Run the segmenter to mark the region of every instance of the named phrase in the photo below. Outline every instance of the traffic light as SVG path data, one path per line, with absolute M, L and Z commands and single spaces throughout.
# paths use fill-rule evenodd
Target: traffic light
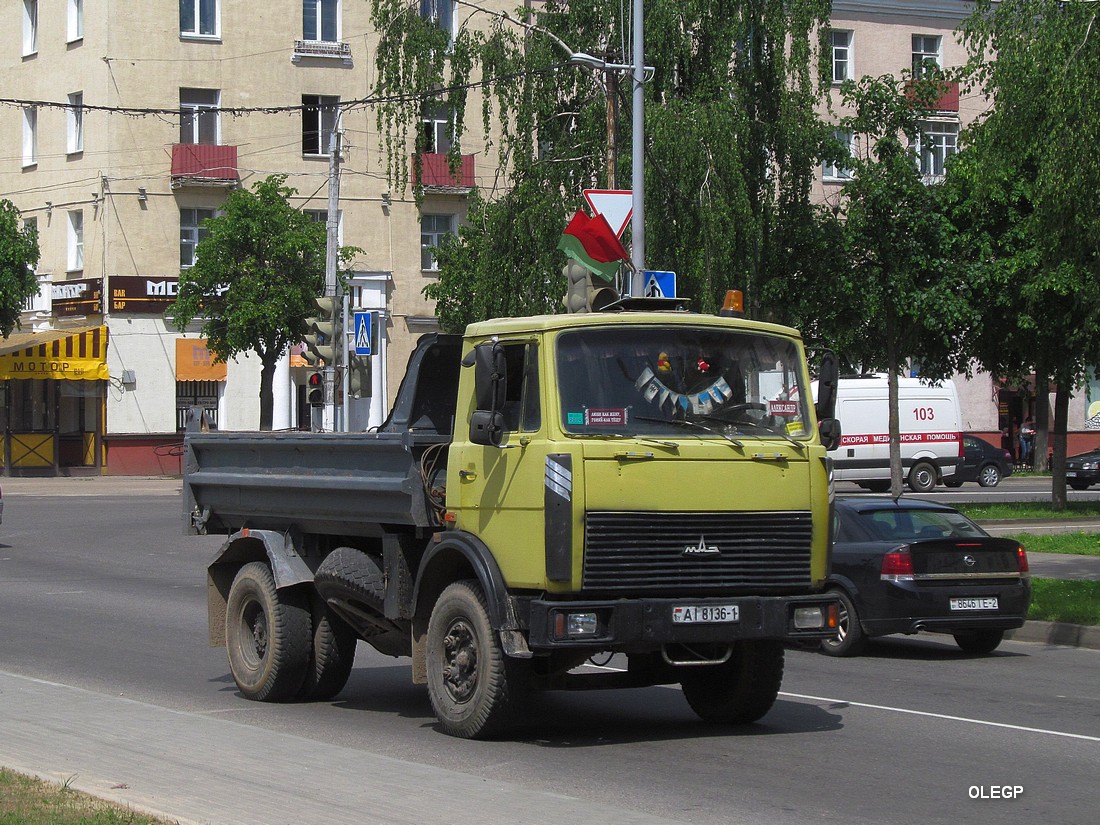
M 319 371 L 314 371 L 309 374 L 307 381 L 307 394 L 308 400 L 311 406 L 323 406 L 324 402 L 324 380 L 323 373 Z
M 302 338 L 306 346 L 303 357 L 310 366 L 317 367 L 322 365 L 333 366 L 336 362 L 336 345 L 339 335 L 339 318 L 338 309 L 335 297 L 327 296 L 314 298 L 319 314 L 305 318 L 307 333 Z
M 563 270 L 568 288 L 563 303 L 568 313 L 586 313 L 599 311 L 618 299 L 620 295 L 613 289 L 606 286 L 597 286 L 593 281 L 591 273 L 577 262 L 571 260 Z
M 370 356 L 351 354 L 349 358 L 348 369 L 348 387 L 350 395 L 357 398 L 370 397 L 372 389 L 371 380 L 371 367 Z

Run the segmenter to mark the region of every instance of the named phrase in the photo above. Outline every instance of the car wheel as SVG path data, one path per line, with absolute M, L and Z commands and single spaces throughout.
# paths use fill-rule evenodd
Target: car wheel
M 972 654 L 988 654 L 997 648 L 1004 638 L 1004 630 L 977 630 L 953 634 L 955 641 L 964 652 Z
M 997 466 L 993 464 L 986 464 L 979 470 L 978 483 L 983 487 L 996 487 L 1001 479 L 1001 473 Z
M 837 634 L 833 637 L 822 640 L 820 648 L 824 654 L 836 657 L 845 657 L 858 655 L 866 645 L 866 637 L 862 629 L 857 612 L 851 599 L 844 590 L 835 589 L 828 592 L 837 597 L 840 603 Z
M 946 487 L 951 488 L 960 488 L 964 482 L 957 480 L 953 480 L 951 481 L 945 481 L 944 483 Z
M 1078 481 L 1070 481 L 1069 485 L 1072 489 L 1080 491 L 1088 489 L 1090 485 L 1088 482 Z
M 890 480 L 875 480 L 873 481 L 866 482 L 861 485 L 870 491 L 876 493 L 880 493 L 888 491 L 890 488 Z
M 932 464 L 922 461 L 913 466 L 908 477 L 908 484 L 912 491 L 918 493 L 924 493 L 931 492 L 935 488 L 937 481 L 937 473 L 935 468 Z

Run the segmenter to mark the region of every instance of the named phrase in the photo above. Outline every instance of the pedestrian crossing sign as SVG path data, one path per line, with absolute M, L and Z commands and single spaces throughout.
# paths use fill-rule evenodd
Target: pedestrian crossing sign
M 371 355 L 372 319 L 371 320 L 372 313 L 368 311 L 358 312 L 354 312 L 354 353 L 357 355 Z
M 676 298 L 676 273 L 671 271 L 647 271 L 643 271 L 643 297 L 652 298 Z

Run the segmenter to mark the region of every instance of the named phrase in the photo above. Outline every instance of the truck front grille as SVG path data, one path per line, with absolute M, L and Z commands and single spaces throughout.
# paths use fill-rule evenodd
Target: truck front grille
M 585 550 L 582 586 L 585 590 L 678 593 L 746 589 L 786 589 L 809 586 L 813 522 L 809 511 L 781 512 L 676 512 L 588 511 L 585 523 Z

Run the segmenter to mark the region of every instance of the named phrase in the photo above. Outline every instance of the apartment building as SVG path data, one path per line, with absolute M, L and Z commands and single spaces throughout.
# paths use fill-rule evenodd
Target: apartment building
M 204 219 L 216 215 L 229 192 L 279 172 L 298 193 L 294 205 L 327 221 L 332 126 L 339 110 L 342 128 L 338 223 L 341 243 L 363 249 L 352 264 L 351 304 L 376 314 L 371 396 L 348 400 L 348 428 L 359 431 L 382 422 L 416 337 L 437 328 L 433 311 L 420 292 L 436 273 L 431 248 L 463 219 L 469 189 L 494 178 L 476 123 L 463 138 L 461 170 L 453 175 L 441 153 L 425 155 L 422 173 L 427 195 L 419 209 L 408 192 L 391 191 L 374 108 L 361 102 L 371 95 L 377 43 L 365 0 L 154 0 L 125 4 L 80 0 L 15 0 L 4 5 L 0 35 L 0 71 L 5 79 L 0 110 L 0 191 L 39 232 L 39 296 L 27 305 L 20 329 L 0 344 L 0 383 L 5 472 L 177 473 L 185 412 L 197 404 L 222 430 L 258 427 L 259 358 L 244 356 L 227 364 L 214 364 L 197 328 L 180 333 L 162 315 L 176 292 L 181 269 L 193 265 Z M 293 350 L 281 361 L 275 381 L 275 429 L 309 428 L 305 361 Z M 451 0 L 421 0 L 421 12 L 452 31 L 472 12 Z M 422 126 L 434 132 L 436 153 L 448 151 L 446 121 L 433 114 Z
M 830 42 L 834 111 L 844 112 L 837 89 L 844 80 L 889 74 L 899 78 L 904 70 L 920 72 L 931 62 L 945 70 L 963 66 L 969 56 L 955 31 L 974 6 L 961 0 L 836 0 L 832 5 Z M 1018 385 L 980 371 L 972 377 L 954 376 L 960 393 L 964 429 L 1017 453 L 1019 425 L 1044 403 L 1053 411 L 1053 388 L 1037 387 L 1034 376 Z M 920 172 L 930 185 L 943 178 L 946 160 L 958 150 L 960 132 L 993 104 L 979 92 L 961 92 L 957 84 L 951 84 L 924 125 L 917 149 Z M 1100 444 L 1100 382 L 1093 380 L 1070 402 L 1068 450 L 1070 455 Z M 824 203 L 834 203 L 851 173 L 832 164 L 822 164 L 813 196 Z M 837 137 L 852 144 L 859 136 L 838 132 Z

